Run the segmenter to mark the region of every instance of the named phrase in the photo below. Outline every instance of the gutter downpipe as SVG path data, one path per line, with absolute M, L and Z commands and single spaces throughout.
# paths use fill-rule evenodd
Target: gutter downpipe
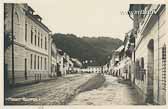
M 134 42 L 134 64 L 135 62 L 135 43 L 136 39 Z M 129 12 L 128 13 L 128 14 L 131 19 L 131 20 L 135 21 L 136 20 L 132 18 Z M 135 39 L 135 36 L 134 37 Z
M 16 86 L 15 85 L 15 78 L 14 65 L 14 5 L 12 2 L 12 11 L 11 15 L 12 13 L 11 18 L 11 25 L 12 31 L 11 29 L 12 35 L 12 87 Z
M 159 39 L 160 31 L 159 33 L 160 27 L 159 29 L 160 22 L 160 18 L 159 13 L 157 14 L 156 15 L 158 19 L 158 60 L 160 55 L 159 52 Z M 157 96 L 158 94 L 157 99 L 158 104 L 159 103 L 159 99 L 160 93 L 159 95 L 160 90 L 159 92 L 160 86 L 159 87 L 160 83 L 159 69 L 159 59 L 158 61 L 158 89 L 157 94 L 158 92 Z

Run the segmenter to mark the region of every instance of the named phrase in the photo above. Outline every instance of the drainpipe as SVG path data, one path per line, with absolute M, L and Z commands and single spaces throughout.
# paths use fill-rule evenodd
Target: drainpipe
M 52 60 L 51 56 L 52 58 L 51 53 L 51 49 L 52 41 L 52 37 L 51 39 L 52 34 L 53 33 L 49 32 L 48 43 L 48 74 L 51 78 L 51 72 L 52 74 L 51 69 L 51 65 L 52 61 L 51 58 Z
M 136 39 L 134 42 L 134 64 L 135 62 L 135 45 Z M 130 13 L 128 11 L 128 14 L 132 21 L 135 21 L 135 19 L 131 17 Z M 135 37 L 135 36 L 134 35 L 134 37 Z
M 159 50 L 159 38 L 160 32 L 159 34 L 160 27 L 159 29 L 160 22 L 160 18 L 159 14 L 159 13 L 155 15 L 157 15 L 158 23 L 158 89 L 157 94 L 158 92 L 157 100 L 159 104 L 159 100 L 160 92 L 159 94 L 160 90 L 159 92 L 160 86 L 159 87 L 160 83 L 159 69 L 159 55 L 160 57 Z
M 12 2 L 12 9 L 11 22 L 11 30 L 12 34 L 11 32 L 12 36 L 12 87 L 14 87 L 15 83 L 15 78 L 14 65 L 14 5 Z

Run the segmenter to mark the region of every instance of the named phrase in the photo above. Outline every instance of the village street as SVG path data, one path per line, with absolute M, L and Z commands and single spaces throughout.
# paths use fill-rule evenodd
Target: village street
M 41 82 L 37 84 L 30 85 L 22 87 L 15 88 L 11 93 L 9 90 L 9 94 L 7 100 L 6 98 L 6 103 L 9 104 L 22 104 L 22 105 L 26 104 L 37 105 L 37 104 L 44 105 L 67 105 L 65 104 L 72 105 L 129 105 L 134 104 L 136 105 L 143 104 L 139 98 L 138 97 L 136 90 L 132 87 L 130 86 L 129 81 L 123 81 L 123 80 L 116 77 L 114 77 L 110 75 L 104 75 L 105 79 L 105 81 L 99 88 L 95 89 L 92 87 L 90 87 L 90 90 L 79 93 L 77 91 L 82 84 L 86 83 L 89 79 L 93 78 L 96 74 L 71 74 L 64 77 L 61 77 L 55 80 L 51 80 L 46 82 Z M 93 84 L 92 81 L 94 81 L 98 84 L 94 78 L 93 80 L 88 82 L 88 84 Z
M 20 104 L 24 105 L 25 104 L 36 104 L 49 105 L 53 104 L 58 105 L 66 104 L 71 98 L 71 97 L 75 95 L 76 91 L 76 90 L 80 85 L 85 83 L 89 79 L 96 74 L 70 74 L 64 77 L 60 77 L 54 80 L 47 81 L 38 83 L 37 84 L 29 85 L 12 89 L 13 90 L 9 90 L 7 99 L 4 101 L 8 104 L 16 104 L 14 105 Z
M 100 88 L 89 91 L 88 91 L 81 93 L 74 98 L 72 102 L 69 103 L 69 105 L 141 105 L 143 104 L 141 100 L 138 96 L 136 91 L 135 88 L 134 88 L 130 86 L 128 81 L 124 81 L 120 80 L 116 77 L 111 76 L 109 75 L 105 75 L 106 80 L 102 86 Z

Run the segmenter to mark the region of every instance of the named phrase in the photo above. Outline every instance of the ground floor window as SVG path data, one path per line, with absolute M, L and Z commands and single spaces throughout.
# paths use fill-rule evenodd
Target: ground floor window
M 33 59 L 32 60 L 33 56 L 31 53 L 30 58 L 30 69 L 32 69 Z
M 45 64 L 44 62 L 45 66 L 45 70 L 47 70 L 47 59 L 45 57 Z

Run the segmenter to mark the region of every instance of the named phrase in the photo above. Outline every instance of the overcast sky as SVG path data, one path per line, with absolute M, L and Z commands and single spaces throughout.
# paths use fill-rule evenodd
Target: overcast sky
M 120 11 L 128 11 L 129 5 L 129 4 L 128 0 L 114 0 L 118 2 L 114 2 L 113 0 L 47 0 L 44 2 L 35 0 L 28 3 L 36 12 L 38 14 L 43 18 L 43 21 L 41 21 L 51 29 L 53 33 L 71 33 L 75 34 L 80 37 L 85 36 L 95 37 L 102 36 L 106 36 L 110 37 L 119 38 L 123 40 L 125 33 L 129 31 L 132 27 L 132 21 L 129 17 L 128 15 L 121 15 Z

